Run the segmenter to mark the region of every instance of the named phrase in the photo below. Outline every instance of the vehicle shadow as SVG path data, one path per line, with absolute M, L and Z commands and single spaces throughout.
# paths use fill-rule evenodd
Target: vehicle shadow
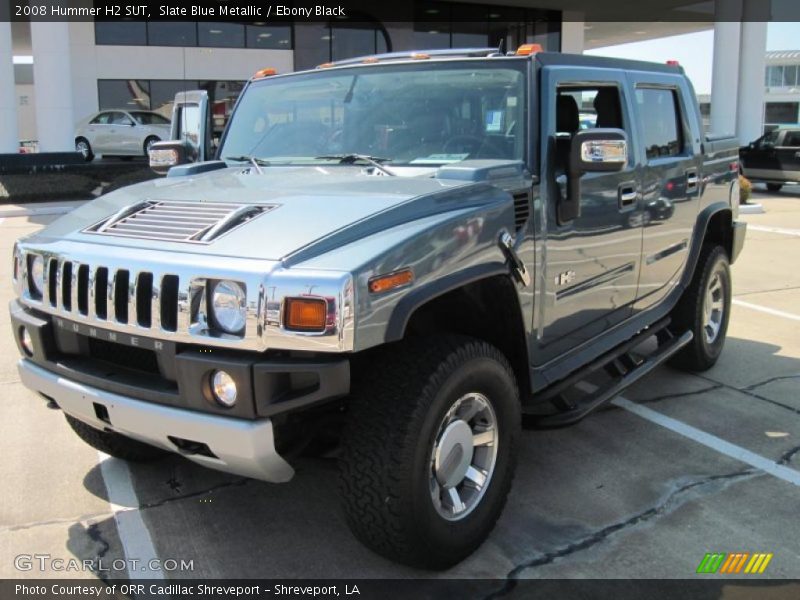
M 634 530 L 638 523 L 658 526 L 659 515 L 680 509 L 685 502 L 712 503 L 724 487 L 709 487 L 706 497 L 693 491 L 684 497 L 682 490 L 728 473 L 731 464 L 693 452 L 675 450 L 675 440 L 649 422 L 611 406 L 564 430 L 522 431 L 518 473 L 505 511 L 491 536 L 476 553 L 452 569 L 439 573 L 418 570 L 392 563 L 366 549 L 351 535 L 336 497 L 337 475 L 335 458 L 301 458 L 293 462 L 297 474 L 289 484 L 275 485 L 209 470 L 174 455 L 150 464 L 126 464 L 113 458 L 101 469 L 129 475 L 137 496 L 120 509 L 138 511 L 159 558 L 193 560 L 193 569 L 168 573 L 167 578 L 488 578 L 504 580 L 510 573 L 525 570 L 525 577 L 553 576 L 551 571 L 535 574 L 561 557 L 585 550 L 604 552 L 625 542 L 624 530 Z M 706 373 L 709 378 L 726 380 L 745 360 L 749 369 L 764 373 L 763 379 L 746 385 L 730 384 L 780 401 L 781 390 L 766 389 L 771 381 L 800 381 L 800 360 L 780 355 L 781 346 L 730 337 L 718 366 Z M 96 521 L 76 523 L 72 526 L 66 548 L 81 560 L 105 556 L 105 562 L 124 557 L 113 516 Z M 664 366 L 642 380 L 653 397 L 690 384 L 692 376 Z M 692 575 L 703 552 L 686 540 L 689 551 L 673 557 L 675 577 Z M 107 480 L 98 465 L 85 474 L 84 487 L 95 496 L 108 500 Z M 602 577 L 649 577 L 645 560 L 640 568 L 625 573 L 602 570 Z M 673 401 L 696 403 L 698 411 L 708 410 L 697 396 L 687 395 Z M 583 567 L 592 573 L 596 554 L 581 554 Z M 658 545 L 639 551 L 661 561 Z M 787 419 L 797 419 L 799 414 L 786 410 Z M 791 465 L 800 464 L 800 455 L 792 456 Z M 123 501 L 116 493 L 110 500 L 118 504 Z M 574 577 L 586 577 L 584 570 L 576 570 Z M 759 398 L 753 397 L 754 407 L 760 411 Z

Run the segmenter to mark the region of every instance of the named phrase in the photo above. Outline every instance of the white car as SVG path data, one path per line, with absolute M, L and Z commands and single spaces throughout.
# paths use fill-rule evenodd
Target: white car
M 128 157 L 135 156 L 147 156 L 150 146 L 156 142 L 170 139 L 170 121 L 161 115 L 152 111 L 111 109 L 98 112 L 80 122 L 76 128 L 75 149 L 83 155 L 86 161 L 91 161 L 95 155 Z

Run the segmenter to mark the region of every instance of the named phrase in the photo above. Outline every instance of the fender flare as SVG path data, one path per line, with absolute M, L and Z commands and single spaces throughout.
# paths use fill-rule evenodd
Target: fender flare
M 486 264 L 472 266 L 440 278 L 426 285 L 411 291 L 398 301 L 390 317 L 386 328 L 384 341 L 388 343 L 398 341 L 403 338 L 410 317 L 417 309 L 438 297 L 471 283 L 499 275 L 504 275 L 511 277 L 508 264 L 504 262 L 491 262 Z

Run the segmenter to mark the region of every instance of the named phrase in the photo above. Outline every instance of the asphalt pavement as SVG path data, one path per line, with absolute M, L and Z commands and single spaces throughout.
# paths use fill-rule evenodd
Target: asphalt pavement
M 72 434 L 60 413 L 21 385 L 15 366 L 18 357 L 7 315 L 0 318 L 0 452 L 4 459 L 0 492 L 0 578 L 84 577 L 85 573 L 21 565 L 19 555 L 45 554 L 53 558 L 86 560 L 105 568 L 104 577 L 224 578 L 342 578 L 481 577 L 497 579 L 500 590 L 507 578 L 723 578 L 727 576 L 695 574 L 706 553 L 768 553 L 774 555 L 759 579 L 800 578 L 800 268 L 800 188 L 789 186 L 777 194 L 755 193 L 767 212 L 742 217 L 750 224 L 745 247 L 733 269 L 734 302 L 725 350 L 718 364 L 705 374 L 691 375 L 663 367 L 646 377 L 612 404 L 569 429 L 523 432 L 519 468 L 506 510 L 488 541 L 472 556 L 446 573 L 421 572 L 391 563 L 365 549 L 350 534 L 337 504 L 335 459 L 302 459 L 291 484 L 273 485 L 210 471 L 175 456 L 150 465 L 130 465 L 100 455 Z M 0 298 L 4 307 L 10 299 L 11 248 L 14 240 L 51 222 L 56 215 L 0 216 Z M 162 560 L 161 568 L 108 569 L 115 559 Z

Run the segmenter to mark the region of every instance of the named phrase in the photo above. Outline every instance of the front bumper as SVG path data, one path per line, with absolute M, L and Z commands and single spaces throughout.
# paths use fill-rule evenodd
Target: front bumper
M 116 432 L 151 445 L 178 453 L 204 466 L 248 477 L 276 483 L 291 480 L 294 470 L 275 450 L 272 421 L 268 418 L 251 421 L 184 410 L 133 399 L 69 380 L 36 365 L 31 360 L 23 358 L 17 363 L 21 379 L 25 386 L 53 399 L 65 413 L 98 429 Z

